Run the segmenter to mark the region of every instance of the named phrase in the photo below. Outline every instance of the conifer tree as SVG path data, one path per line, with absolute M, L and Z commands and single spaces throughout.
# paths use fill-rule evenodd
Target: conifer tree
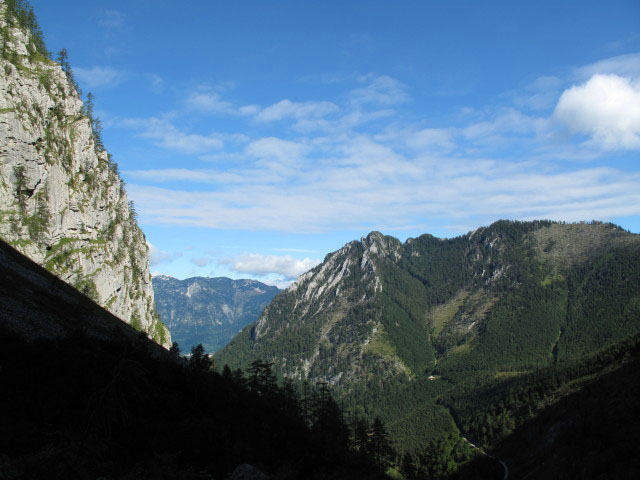
M 389 436 L 383 423 L 379 417 L 376 417 L 371 427 L 369 447 L 375 461 L 378 466 L 382 468 L 387 466 L 393 454 L 393 450 L 390 443 Z
M 248 370 L 249 375 L 248 384 L 251 389 L 263 395 L 267 395 L 268 396 L 273 395 L 277 388 L 276 378 L 272 372 L 272 363 L 268 363 L 258 359 L 253 362 Z
M 169 352 L 177 356 L 179 356 L 181 352 L 178 342 L 173 341 L 172 345 L 169 350 Z
M 198 344 L 192 348 L 191 355 L 189 360 L 189 364 L 194 370 L 203 371 L 211 371 L 214 367 L 213 360 L 205 352 L 204 348 L 202 344 Z

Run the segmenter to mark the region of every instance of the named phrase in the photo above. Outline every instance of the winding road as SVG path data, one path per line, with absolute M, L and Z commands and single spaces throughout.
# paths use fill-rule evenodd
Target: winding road
M 462 436 L 463 439 L 473 448 L 479 451 L 484 455 L 500 463 L 503 468 L 503 473 L 502 480 L 507 480 L 508 478 L 508 468 L 506 464 L 501 460 L 493 456 L 486 453 L 485 451 L 478 447 L 466 438 L 467 437 Z

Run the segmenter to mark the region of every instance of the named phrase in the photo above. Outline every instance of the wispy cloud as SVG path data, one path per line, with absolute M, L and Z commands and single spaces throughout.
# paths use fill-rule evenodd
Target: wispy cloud
M 90 68 L 74 67 L 74 73 L 80 82 L 90 88 L 109 87 L 114 87 L 120 84 L 125 79 L 126 73 L 111 67 L 94 66 Z
M 575 76 L 579 80 L 586 80 L 597 74 L 611 74 L 625 77 L 640 78 L 640 53 L 633 53 L 607 58 L 579 68 L 575 69 Z
M 288 280 L 292 280 L 320 263 L 320 259 L 297 259 L 287 255 L 281 256 L 250 253 L 246 254 L 222 259 L 220 263 L 226 265 L 234 272 L 259 276 L 266 276 L 272 274 L 276 274 L 281 276 Z
M 387 162 L 382 157 L 369 162 L 325 162 L 315 170 L 299 174 L 285 188 L 247 182 L 231 186 L 219 183 L 216 191 L 193 191 L 175 190 L 131 184 L 129 190 L 146 222 L 229 229 L 271 230 L 301 233 L 313 233 L 353 229 L 366 230 L 382 224 L 388 229 L 401 229 L 419 220 L 435 222 L 450 218 L 481 224 L 500 218 L 551 218 L 573 220 L 640 215 L 640 174 L 598 167 L 564 171 L 546 164 L 526 163 L 516 164 L 498 161 L 456 160 L 424 157 L 413 162 L 399 155 L 395 162 Z
M 165 83 L 164 79 L 160 76 L 155 74 L 151 73 L 144 75 L 149 84 L 151 91 L 156 94 L 159 94 L 163 92 L 165 88 Z
M 213 259 L 212 258 L 204 257 L 195 257 L 190 259 L 190 262 L 195 265 L 199 267 L 203 267 L 208 265 L 212 263 Z
M 267 161 L 267 164 L 280 169 L 283 167 L 291 166 L 299 163 L 300 161 L 310 149 L 308 145 L 298 142 L 280 139 L 275 137 L 266 137 L 254 141 L 247 145 L 245 150 L 246 154 L 262 161 Z
M 109 29 L 115 29 L 113 30 L 121 29 L 125 26 L 126 22 L 126 16 L 122 11 L 112 9 L 102 10 L 101 18 L 99 20 L 100 25 Z
M 257 113 L 255 117 L 257 121 L 268 122 L 276 121 L 288 118 L 293 118 L 298 120 L 302 119 L 323 117 L 336 112 L 340 109 L 333 102 L 323 101 L 293 102 L 287 99 L 285 99 L 265 108 Z
M 222 148 L 224 143 L 220 135 L 215 134 L 205 135 L 185 132 L 174 126 L 168 118 L 156 117 L 151 118 L 123 119 L 120 124 L 139 131 L 139 136 L 154 140 L 158 146 L 188 154 L 198 154 L 210 152 Z
M 197 134 L 176 128 L 173 117 L 146 119 L 130 124 L 161 147 L 193 152 L 210 161 L 211 168 L 181 168 L 129 171 L 129 193 L 136 202 L 143 222 L 224 229 L 263 230 L 303 233 L 377 229 L 400 230 L 426 224 L 456 226 L 485 224 L 500 218 L 547 218 L 569 220 L 611 219 L 640 213 L 640 171 L 609 167 L 593 162 L 613 149 L 640 149 L 640 95 L 636 78 L 600 73 L 578 82 L 573 71 L 564 78 L 542 76 L 525 88 L 522 96 L 541 95 L 526 105 L 511 94 L 511 104 L 485 108 L 467 108 L 450 123 L 427 124 L 428 119 L 405 119 L 392 107 L 411 100 L 406 86 L 392 77 L 371 75 L 359 78 L 360 86 L 347 92 L 340 102 L 295 102 L 286 99 L 265 108 L 254 109 L 255 121 L 246 116 L 247 132 L 229 149 L 227 137 L 217 133 Z M 198 101 L 203 108 L 238 111 L 232 103 L 210 92 Z M 600 61 L 597 67 L 631 71 L 635 56 Z M 278 120 L 280 135 L 263 135 Z M 168 188 L 169 182 L 185 181 L 183 188 Z M 582 136 L 578 139 L 566 134 L 567 130 Z
M 555 76 L 541 76 L 522 89 L 513 94 L 515 106 L 519 108 L 525 108 L 537 111 L 543 111 L 554 107 L 560 93 L 566 82 L 560 78 Z
M 164 263 L 172 261 L 177 258 L 181 257 L 183 253 L 172 253 L 163 250 L 159 250 L 156 246 L 149 242 L 147 243 L 149 249 L 150 257 L 150 265 L 155 266 L 161 263 Z
M 422 150 L 432 148 L 441 149 L 447 151 L 452 150 L 456 146 L 454 137 L 455 133 L 455 129 L 451 128 L 426 128 L 414 132 L 408 133 L 407 138 L 408 145 L 416 149 Z
M 198 111 L 210 113 L 236 113 L 236 109 L 230 102 L 222 100 L 221 96 L 215 92 L 193 92 L 186 100 L 187 105 L 191 108 Z
M 363 87 L 352 90 L 350 96 L 353 103 L 357 105 L 375 104 L 379 105 L 388 106 L 396 105 L 408 101 L 409 97 L 406 86 L 403 83 L 392 77 L 384 75 L 375 77 L 370 75 L 361 79 L 368 84 Z
M 223 94 L 234 88 L 233 82 L 220 82 L 215 84 L 203 84 L 196 87 L 195 90 L 189 93 L 184 100 L 186 107 L 191 111 L 206 114 L 228 115 L 235 116 L 253 116 L 259 113 L 261 109 L 256 105 L 247 105 L 239 106 L 228 100 L 223 98 Z

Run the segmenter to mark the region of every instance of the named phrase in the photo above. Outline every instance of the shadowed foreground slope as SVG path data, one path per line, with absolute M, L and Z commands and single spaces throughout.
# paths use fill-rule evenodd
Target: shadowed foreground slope
M 0 242 L 0 382 L 2 393 L 0 397 L 0 478 L 14 479 L 23 478 L 154 478 L 225 478 L 238 464 L 249 463 L 278 478 L 351 478 L 377 475 L 370 462 L 349 452 L 344 443 L 330 441 L 323 433 L 305 426 L 294 403 L 287 403 L 282 389 L 275 387 L 270 395 L 251 390 L 239 373 L 224 376 L 188 367 L 185 362 L 160 347 L 4 243 Z

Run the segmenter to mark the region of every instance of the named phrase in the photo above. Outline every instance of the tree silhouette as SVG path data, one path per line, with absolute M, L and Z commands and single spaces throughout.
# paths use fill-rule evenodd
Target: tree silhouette
M 251 389 L 252 390 L 264 396 L 273 396 L 277 388 L 276 378 L 272 372 L 272 363 L 265 362 L 260 359 L 256 359 L 251 365 L 248 370 L 249 375 L 248 384 Z
M 169 350 L 169 352 L 176 355 L 177 356 L 179 356 L 181 352 L 178 342 L 173 341 L 172 345 Z
M 417 470 L 414 459 L 410 453 L 407 452 L 403 455 L 400 466 L 400 470 L 403 476 L 407 480 L 411 480 L 415 479 L 417 474 Z
M 352 430 L 352 443 L 354 450 L 365 454 L 368 450 L 369 438 L 369 426 L 367 421 L 359 416 L 357 416 L 353 419 L 351 428 Z
M 203 371 L 209 371 L 213 369 L 214 365 L 213 361 L 210 356 L 206 354 L 202 343 L 192 347 L 191 356 L 189 360 L 189 364 L 194 370 Z
M 389 436 L 383 423 L 379 417 L 376 417 L 371 427 L 369 447 L 374 460 L 379 467 L 383 468 L 387 466 L 393 454 L 393 450 L 390 443 Z

